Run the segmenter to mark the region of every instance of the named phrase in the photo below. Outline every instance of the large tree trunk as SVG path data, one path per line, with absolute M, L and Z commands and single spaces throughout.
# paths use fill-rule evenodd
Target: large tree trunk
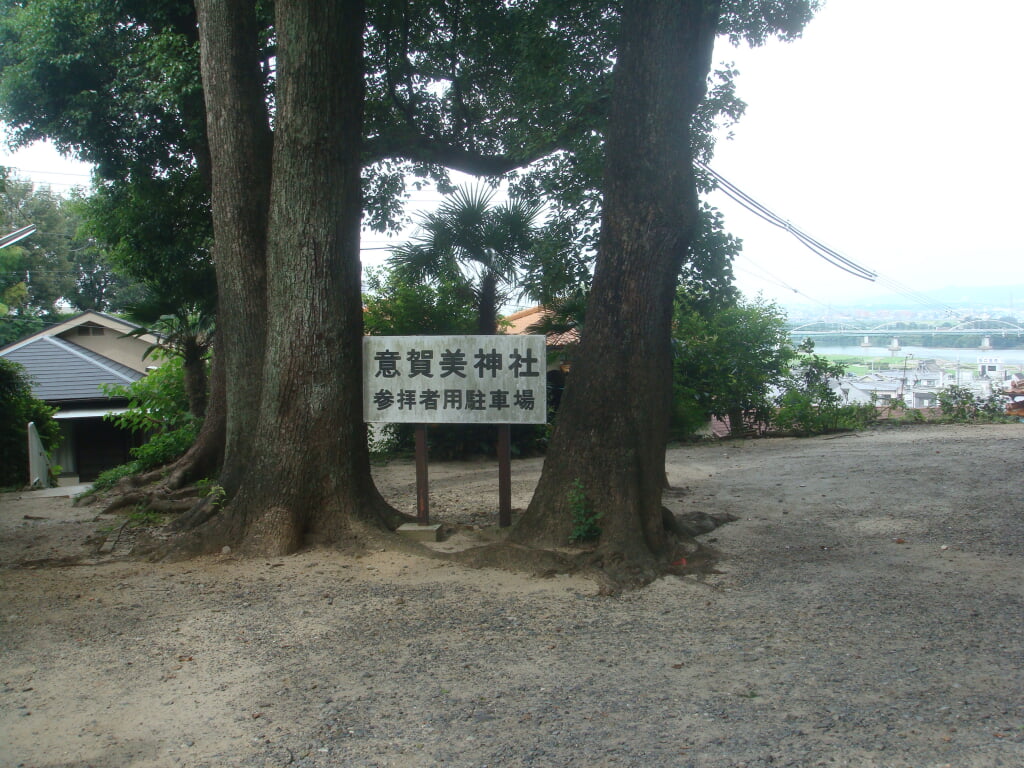
M 579 480 L 592 510 L 601 515 L 598 554 L 619 579 L 647 581 L 674 555 L 674 542 L 662 523 L 661 499 L 672 390 L 670 328 L 674 290 L 697 224 L 697 198 L 692 166 L 689 123 L 705 91 L 719 10 L 719 3 L 706 0 L 637 0 L 625 4 L 607 140 L 602 231 L 586 327 L 562 400 L 559 416 L 537 492 L 512 536 L 516 541 L 564 545 L 574 524 L 567 496 L 574 481 Z
M 372 483 L 361 405 L 361 317 L 359 235 L 361 213 L 360 166 L 363 96 L 362 38 L 364 8 L 360 0 L 279 0 L 276 5 L 277 81 L 273 162 L 266 244 L 266 269 L 274 290 L 260 290 L 255 281 L 221 294 L 222 315 L 231 313 L 239 302 L 245 311 L 259 306 L 266 319 L 266 341 L 263 358 L 250 359 L 242 377 L 262 379 L 259 388 L 249 385 L 244 395 L 238 387 L 228 392 L 228 466 L 239 443 L 231 443 L 232 421 L 241 412 L 249 420 L 251 401 L 239 399 L 258 388 L 258 420 L 253 426 L 245 466 L 226 469 L 229 503 L 198 527 L 190 541 L 197 549 L 209 551 L 228 543 L 250 553 L 280 554 L 310 543 L 329 544 L 356 537 L 362 525 L 384 529 L 406 519 L 386 505 Z M 244 249 L 236 207 L 215 208 L 215 220 L 236 225 L 216 230 L 216 237 L 233 239 L 217 249 L 235 255 Z M 241 197 L 238 164 L 227 163 L 219 171 L 234 178 L 220 181 Z M 221 142 L 210 128 L 216 191 Z M 207 99 L 217 101 L 216 93 L 208 90 Z M 237 46 L 237 39 L 220 42 Z
M 218 354 L 223 356 L 226 409 L 224 457 L 220 480 L 230 496 L 236 492 L 253 457 L 253 441 L 257 433 L 267 321 L 266 241 L 273 142 L 270 129 L 259 59 L 259 26 L 250 0 L 196 0 L 199 21 L 203 85 L 205 93 L 212 179 L 211 194 L 214 229 L 214 256 L 218 286 Z

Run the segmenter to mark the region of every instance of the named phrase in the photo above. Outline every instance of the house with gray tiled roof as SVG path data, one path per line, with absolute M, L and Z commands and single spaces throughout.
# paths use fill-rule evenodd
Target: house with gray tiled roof
M 107 384 L 127 385 L 144 377 L 153 362 L 144 358 L 146 351 L 157 342 L 156 337 L 146 334 L 139 337 L 125 336 L 139 326 L 107 314 L 89 311 L 38 332 L 0 349 L 0 356 L 22 365 L 31 379 L 33 396 L 59 409 L 55 416 L 61 426 L 63 440 L 52 459 L 67 474 L 76 474 L 82 482 L 93 480 L 101 471 L 125 462 L 130 458 L 128 451 L 141 437 L 124 431 L 104 419 L 105 414 L 125 411 L 126 402 L 105 396 L 100 387 Z

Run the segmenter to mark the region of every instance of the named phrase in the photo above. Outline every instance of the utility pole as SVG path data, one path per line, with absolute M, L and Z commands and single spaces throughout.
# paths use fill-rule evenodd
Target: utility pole
M 904 398 L 904 391 L 906 382 L 906 378 L 908 361 L 910 358 L 914 357 L 913 353 L 908 353 L 905 357 L 902 375 L 901 379 L 901 383 L 899 395 L 901 402 Z

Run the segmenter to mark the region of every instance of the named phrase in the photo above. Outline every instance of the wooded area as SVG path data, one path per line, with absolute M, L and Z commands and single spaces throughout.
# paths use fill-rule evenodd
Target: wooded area
M 670 338 L 673 304 L 681 279 L 704 295 L 727 294 L 730 252 L 718 218 L 698 205 L 694 159 L 711 157 L 713 125 L 741 114 L 728 72 L 711 72 L 714 41 L 721 36 L 756 44 L 770 36 L 795 37 L 814 11 L 813 0 L 580 2 L 477 3 L 278 0 L 270 17 L 250 2 L 142 0 L 99 9 L 69 0 L 39 0 L 5 10 L 0 18 L 0 114 L 23 142 L 43 137 L 97 166 L 99 190 L 90 203 L 96 225 L 117 248 L 120 265 L 152 288 L 196 282 L 194 302 L 208 302 L 214 293 L 208 270 L 215 268 L 217 335 L 206 420 L 195 446 L 167 472 L 143 478 L 170 490 L 202 478 L 217 477 L 224 503 L 201 502 L 177 521 L 176 552 L 212 552 L 228 545 L 250 553 L 284 553 L 305 545 L 350 543 L 368 530 L 391 530 L 405 518 L 383 502 L 372 483 L 358 375 L 363 326 L 359 250 L 360 223 L 383 230 L 397 226 L 406 179 L 429 178 L 446 190 L 448 169 L 508 180 L 515 196 L 550 209 L 546 246 L 534 248 L 524 271 L 552 278 L 538 293 L 574 295 L 596 254 L 585 328 L 535 498 L 512 538 L 521 545 L 564 543 L 572 523 L 566 506 L 570 488 L 581 488 L 603 523 L 593 560 L 626 581 L 646 581 L 673 562 L 677 540 L 662 522 L 661 496 L 672 389 Z M 140 221 L 154 199 L 163 199 L 152 227 Z

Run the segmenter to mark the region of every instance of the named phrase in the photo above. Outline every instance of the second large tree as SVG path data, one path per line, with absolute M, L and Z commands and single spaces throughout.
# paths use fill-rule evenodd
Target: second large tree
M 674 292 L 698 225 L 697 191 L 693 172 L 691 122 L 705 91 L 721 4 L 707 0 L 638 0 L 624 4 L 618 57 L 613 74 L 613 97 L 607 133 L 600 243 L 586 326 L 560 408 L 557 424 L 537 492 L 514 535 L 521 542 L 557 544 L 567 541 L 573 523 L 567 489 L 579 483 L 603 530 L 598 552 L 617 580 L 647 580 L 659 571 L 674 553 L 674 540 L 663 526 L 661 501 L 672 392 L 670 332 Z

